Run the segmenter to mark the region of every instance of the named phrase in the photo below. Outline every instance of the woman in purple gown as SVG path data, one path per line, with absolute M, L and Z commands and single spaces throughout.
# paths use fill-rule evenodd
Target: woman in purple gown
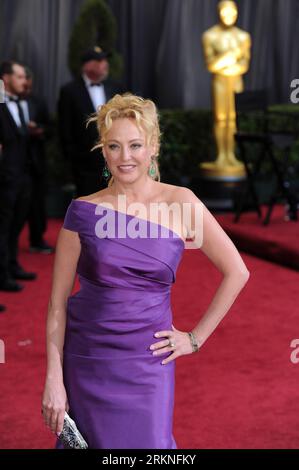
M 107 188 L 89 196 L 73 200 L 69 206 L 57 243 L 52 290 L 49 303 L 47 327 L 47 372 L 42 404 L 43 415 L 46 423 L 56 435 L 61 432 L 65 410 L 73 418 L 90 448 L 114 449 L 176 449 L 177 445 L 172 432 L 175 377 L 175 360 L 180 356 L 196 352 L 216 327 L 247 280 L 248 272 L 236 248 L 195 194 L 187 188 L 161 183 L 157 160 L 160 143 L 160 134 L 156 107 L 152 101 L 127 93 L 115 96 L 98 110 L 93 119 L 97 122 L 100 138 L 97 147 L 101 147 L 106 163 L 103 175 L 111 176 Z M 178 331 L 173 325 L 170 297 L 172 284 L 187 241 L 192 235 L 196 245 L 203 250 L 223 273 L 225 278 L 209 309 L 191 332 Z M 71 295 L 76 272 L 80 281 L 80 291 Z M 189 205 L 191 218 L 182 217 L 181 208 Z M 160 219 L 153 217 L 153 207 L 159 211 Z M 196 209 L 199 209 L 201 224 L 196 222 Z M 165 208 L 175 205 L 175 211 L 166 213 Z M 198 243 L 200 230 L 207 238 Z M 56 448 L 62 448 L 61 440 L 57 440 Z

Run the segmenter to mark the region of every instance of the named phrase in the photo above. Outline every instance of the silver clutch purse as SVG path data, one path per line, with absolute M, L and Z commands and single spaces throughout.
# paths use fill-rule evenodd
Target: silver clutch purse
M 67 412 L 65 412 L 64 422 L 63 429 L 61 433 L 58 437 L 62 441 L 64 448 L 71 449 L 87 449 L 88 445 L 79 431 L 74 420 L 72 420 Z

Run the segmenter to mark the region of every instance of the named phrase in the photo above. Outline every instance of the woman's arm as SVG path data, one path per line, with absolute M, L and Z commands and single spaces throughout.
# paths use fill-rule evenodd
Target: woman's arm
M 221 227 L 217 221 L 201 201 L 195 195 L 190 189 L 186 188 L 180 188 L 182 202 L 189 202 L 192 206 L 190 222 L 191 226 L 187 227 L 189 233 L 193 233 L 192 230 L 202 230 L 202 242 L 201 249 L 223 275 L 223 279 L 215 294 L 211 303 L 197 325 L 192 330 L 200 347 L 205 342 L 231 307 L 236 298 L 246 283 L 249 277 L 249 272 L 244 262 L 232 241 Z M 202 209 L 202 227 L 195 227 L 195 214 L 194 205 Z
M 181 225 L 186 229 L 186 238 L 195 240 L 190 244 L 201 249 L 223 275 L 223 279 L 206 311 L 192 331 L 200 348 L 221 321 L 246 283 L 249 277 L 249 272 L 234 244 L 209 211 L 189 188 L 181 187 L 176 187 L 174 197 L 179 204 L 183 218 Z M 182 355 L 193 353 L 193 348 L 188 333 L 177 329 L 172 325 L 173 330 L 156 331 L 154 336 L 160 338 L 168 338 L 151 344 L 150 348 L 154 354 L 161 354 L 172 352 L 167 358 L 162 360 L 162 364 L 166 364 Z
M 47 329 L 47 365 L 46 380 L 42 403 L 44 418 L 47 424 L 53 432 L 61 432 L 63 423 L 64 411 L 68 408 L 67 399 L 63 383 L 63 350 L 66 320 L 66 306 L 67 300 L 72 291 L 75 278 L 77 265 L 81 249 L 80 239 L 78 233 L 62 228 L 57 241 L 51 293 L 48 306 Z

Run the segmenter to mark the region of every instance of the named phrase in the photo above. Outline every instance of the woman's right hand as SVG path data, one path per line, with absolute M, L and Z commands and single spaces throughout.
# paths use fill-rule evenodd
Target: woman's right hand
M 65 411 L 69 412 L 69 406 L 68 402 L 65 388 L 63 383 L 61 380 L 47 379 L 44 390 L 42 401 L 42 412 L 46 425 L 50 428 L 53 433 L 58 434 L 62 433 L 64 418 Z

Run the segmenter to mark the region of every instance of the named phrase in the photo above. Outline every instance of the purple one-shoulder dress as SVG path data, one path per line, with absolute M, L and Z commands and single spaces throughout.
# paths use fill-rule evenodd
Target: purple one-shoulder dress
M 69 414 L 74 420 L 90 448 L 103 449 L 176 449 L 177 445 L 172 433 L 175 377 L 175 359 L 162 366 L 161 361 L 172 353 L 165 353 L 153 357 L 150 345 L 161 340 L 154 337 L 155 331 L 172 330 L 172 315 L 170 298 L 171 286 L 175 281 L 176 271 L 185 246 L 184 241 L 173 231 L 151 221 L 142 219 L 101 205 L 82 200 L 72 200 L 65 217 L 64 228 L 78 232 L 81 244 L 81 251 L 77 268 L 81 290 L 68 298 L 63 367 L 64 371 L 64 381 L 70 407 Z M 145 229 L 140 237 L 132 238 L 132 226 Z M 125 222 L 125 227 L 131 230 L 124 234 L 118 232 L 118 222 Z M 115 233 L 104 237 L 104 228 L 115 227 Z M 61 443 L 57 439 L 56 448 L 62 448 Z

